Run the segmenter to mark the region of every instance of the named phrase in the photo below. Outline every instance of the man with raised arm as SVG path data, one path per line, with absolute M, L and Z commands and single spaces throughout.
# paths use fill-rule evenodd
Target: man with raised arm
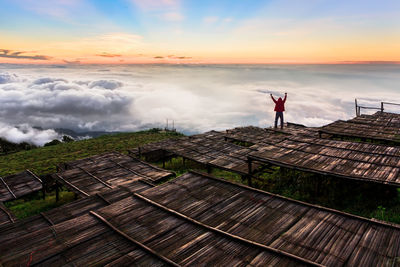
M 280 119 L 280 125 L 282 130 L 284 121 L 283 117 L 283 113 L 285 110 L 284 105 L 287 98 L 287 93 L 285 93 L 285 96 L 283 100 L 282 99 L 280 96 L 278 100 L 275 100 L 275 99 L 271 93 L 270 95 L 275 104 L 275 106 L 274 111 L 276 112 L 274 128 L 277 128 L 277 124 L 279 117 Z

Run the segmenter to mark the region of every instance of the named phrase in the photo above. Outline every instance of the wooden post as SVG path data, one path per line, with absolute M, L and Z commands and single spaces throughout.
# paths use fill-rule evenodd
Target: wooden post
M 385 111 L 384 110 L 384 102 L 381 102 L 381 112 Z
M 46 196 L 45 189 L 45 183 L 43 183 L 42 186 L 42 195 L 44 201 Z
M 56 202 L 60 201 L 59 200 L 59 184 L 57 180 L 55 184 L 56 190 Z
M 252 180 L 251 182 L 252 174 L 252 161 L 249 157 L 248 160 L 248 178 L 247 176 L 248 180 L 248 186 L 252 186 Z
M 358 110 L 357 99 L 355 99 L 355 104 L 356 118 L 358 115 Z

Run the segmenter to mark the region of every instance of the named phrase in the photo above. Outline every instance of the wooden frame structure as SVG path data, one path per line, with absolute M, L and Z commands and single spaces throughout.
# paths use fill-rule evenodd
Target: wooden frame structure
M 343 138 L 351 138 L 356 139 L 361 138 L 362 142 L 367 140 L 399 145 L 400 143 L 400 114 L 381 112 L 377 112 L 372 115 L 361 115 L 350 120 L 346 121 L 340 120 L 322 127 L 319 131 L 319 135 L 320 139 L 324 135 Z
M 229 142 L 224 141 L 224 132 L 211 131 L 203 134 L 195 135 L 167 141 L 163 141 L 146 145 L 144 147 L 140 148 L 141 154 L 151 158 L 162 159 L 164 167 L 166 159 L 173 157 L 182 157 L 184 161 L 191 160 L 205 166 L 210 172 L 212 168 L 216 168 L 237 173 L 243 176 L 247 176 L 247 155 L 255 150 L 255 149 L 243 147 Z M 139 150 L 131 150 L 129 154 L 135 154 Z
M 58 224 L 89 213 L 89 211 L 93 211 L 109 205 L 130 196 L 135 192 L 141 192 L 152 187 L 151 185 L 139 181 L 135 181 L 108 191 L 79 199 L 64 205 L 21 220 L 11 221 L 14 223 L 9 223 L 2 225 L 0 220 L 0 243 L 2 243 L 44 228 Z
M 85 197 L 108 190 L 112 189 L 118 186 L 128 184 L 134 181 L 151 184 L 165 180 L 176 175 L 175 173 L 157 167 L 132 157 L 115 152 L 111 152 L 64 164 L 64 170 L 60 172 L 53 174 L 52 177 L 56 182 L 62 184 L 77 194 Z
M 26 170 L 26 171 L 4 177 L 0 177 L 0 202 L 2 202 L 17 199 L 23 196 L 39 191 L 43 189 L 43 183 L 41 179 L 35 174 L 31 170 Z
M 400 256 L 400 226 L 380 222 L 301 202 L 233 183 L 204 174 L 190 172 L 178 178 L 154 188 L 143 191 L 113 204 L 68 221 L 34 231 L 0 243 L 0 262 L 4 267 L 27 262 L 33 265 L 65 264 L 74 265 L 149 265 L 153 264 L 173 266 L 202 265 L 301 266 L 336 266 L 340 265 L 355 266 L 389 266 L 396 265 Z
M 342 178 L 386 184 L 398 187 L 400 186 L 400 148 L 394 147 L 370 144 L 341 141 L 330 140 L 314 138 L 299 138 L 293 137 L 273 145 L 265 146 L 262 151 L 256 152 L 248 156 L 248 166 L 249 174 L 254 173 L 253 162 L 260 162 L 302 171 Z

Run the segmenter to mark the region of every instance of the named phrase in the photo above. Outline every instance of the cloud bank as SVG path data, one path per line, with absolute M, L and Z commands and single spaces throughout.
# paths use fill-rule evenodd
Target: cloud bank
M 354 98 L 358 98 L 360 103 L 377 106 L 381 101 L 400 102 L 400 95 L 397 88 L 400 81 L 400 65 L 392 65 L 291 66 L 277 65 L 119 65 L 96 66 L 70 65 L 59 68 L 55 66 L 0 65 L 0 135 L 11 140 L 29 140 L 38 144 L 54 139 L 55 135 L 51 132 L 35 130 L 32 126 L 38 126 L 44 129 L 66 128 L 76 131 L 132 131 L 155 127 L 164 128 L 167 119 L 174 120 L 177 129 L 186 133 L 196 133 L 214 129 L 219 130 L 240 126 L 251 125 L 263 127 L 271 126 L 274 120 L 273 103 L 269 95 L 271 93 L 278 97 L 288 93 L 285 116 L 285 120 L 310 126 L 320 126 L 339 119 L 348 119 L 354 116 Z M 33 136 L 39 136 L 39 142 Z

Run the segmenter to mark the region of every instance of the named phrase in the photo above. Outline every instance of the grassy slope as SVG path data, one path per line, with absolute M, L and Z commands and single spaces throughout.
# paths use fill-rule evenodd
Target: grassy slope
M 125 154 L 128 150 L 150 142 L 159 141 L 168 138 L 174 138 L 180 136 L 180 134 L 170 133 L 163 133 L 155 131 L 144 131 L 133 133 L 124 133 L 112 135 L 107 135 L 96 138 L 51 146 L 47 147 L 43 147 L 27 151 L 23 151 L 5 156 L 0 156 L 0 176 L 5 176 L 29 169 L 40 175 L 52 173 L 56 171 L 57 164 L 111 151 L 117 151 Z M 60 202 L 55 202 L 55 190 L 47 193 L 45 201 L 42 198 L 42 194 L 38 192 L 26 197 L 5 203 L 5 204 L 14 214 L 18 218 L 24 218 L 59 206 L 74 200 L 74 194 L 65 190 L 60 195 Z
M 126 153 L 128 149 L 134 148 L 147 143 L 178 136 L 178 134 L 170 133 L 164 133 L 153 131 L 144 131 L 133 133 L 124 133 L 112 135 L 107 135 L 96 138 L 68 143 L 63 143 L 58 145 L 40 148 L 27 151 L 23 151 L 16 153 L 0 157 L 0 176 L 4 176 L 16 173 L 24 170 L 29 169 L 39 175 L 55 173 L 57 164 L 111 151 L 116 151 Z

